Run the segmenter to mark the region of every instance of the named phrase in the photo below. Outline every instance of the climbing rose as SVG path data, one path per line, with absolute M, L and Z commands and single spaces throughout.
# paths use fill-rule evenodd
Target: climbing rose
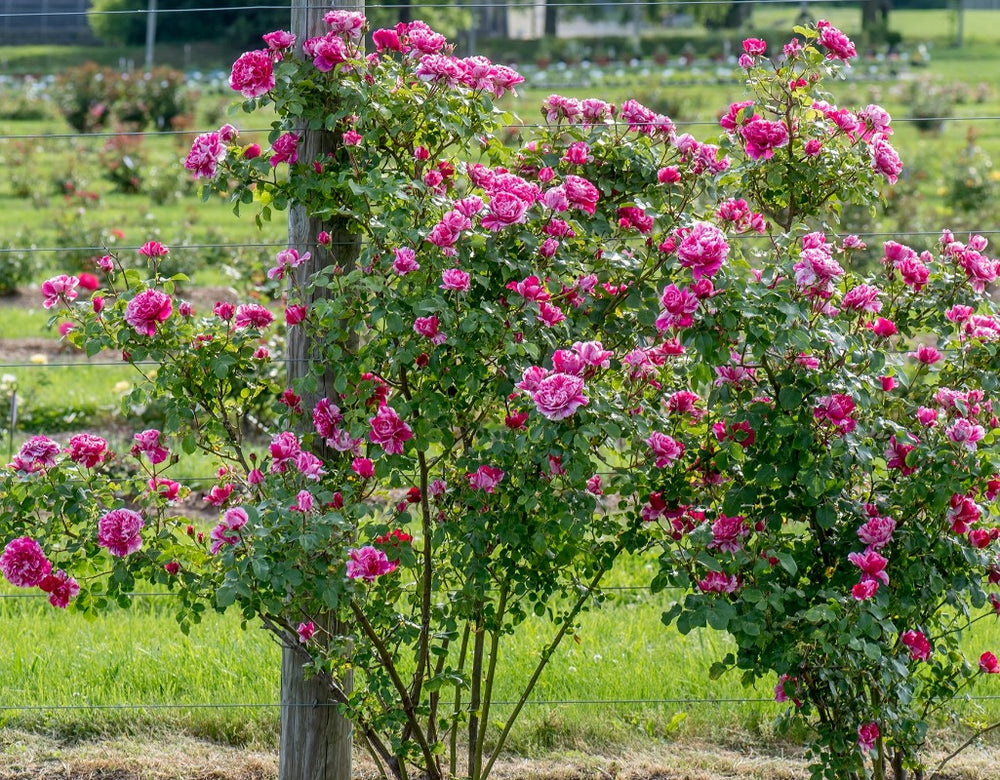
M 82 433 L 73 436 L 70 440 L 68 451 L 70 459 L 87 468 L 93 468 L 104 461 L 109 454 L 107 441 L 100 437 L 89 433 Z
M 980 656 L 979 665 L 980 669 L 985 673 L 990 674 L 995 674 L 1000 673 L 1000 665 L 996 656 L 996 655 L 991 652 L 987 651 Z
M 927 661 L 930 655 L 931 649 L 929 641 L 922 632 L 914 630 L 908 630 L 901 635 L 900 639 L 901 643 L 907 647 L 910 653 L 911 659 Z
M 275 140 L 272 147 L 273 153 L 270 159 L 270 163 L 272 167 L 276 167 L 279 163 L 286 162 L 293 164 L 298 160 L 298 145 L 299 137 L 296 133 L 287 132 Z
M 549 420 L 560 420 L 573 415 L 578 408 L 588 403 L 587 397 L 583 395 L 584 382 L 582 378 L 568 374 L 556 372 L 547 376 L 539 382 L 537 388 L 530 393 L 537 410 Z
M 239 57 L 233 65 L 229 81 L 230 87 L 239 92 L 246 98 L 254 98 L 265 94 L 275 86 L 275 81 L 273 71 L 273 61 L 271 55 L 266 50 L 256 50 L 245 53 Z
M 819 20 L 816 25 L 819 32 L 819 44 L 830 50 L 827 59 L 836 59 L 847 60 L 857 56 L 856 47 L 845 34 L 825 20 Z
M 705 222 L 697 222 L 681 241 L 677 249 L 677 255 L 680 265 L 691 268 L 693 277 L 696 281 L 704 277 L 711 277 L 719 270 L 728 255 L 729 247 L 724 233 L 715 226 Z
M 347 577 L 351 579 L 363 579 L 371 583 L 377 577 L 394 571 L 398 565 L 398 562 L 389 561 L 385 552 L 372 546 L 364 546 L 360 548 L 348 549 L 349 557 L 347 565 Z
M 841 435 L 852 432 L 857 422 L 851 416 L 856 406 L 850 396 L 838 393 L 819 398 L 818 403 L 814 410 L 814 416 L 817 420 L 830 422 Z
M 880 731 L 878 725 L 874 722 L 869 722 L 858 727 L 858 744 L 860 749 L 866 752 L 871 750 L 876 746 L 876 741 L 880 735 Z
M 746 154 L 751 160 L 768 159 L 773 158 L 774 150 L 788 144 L 789 140 L 788 130 L 784 123 L 779 121 L 770 121 L 755 117 L 741 127 L 739 131 L 745 143 Z
M 44 592 L 49 593 L 49 601 L 54 607 L 65 609 L 68 605 L 69 601 L 79 593 L 80 587 L 75 579 L 68 576 L 66 572 L 60 569 L 54 574 L 48 574 L 38 583 L 38 587 Z
M 43 307 L 49 309 L 55 306 L 61 299 L 68 303 L 76 299 L 78 294 L 76 289 L 80 281 L 78 277 L 63 274 L 51 278 L 42 283 L 41 291 L 44 296 Z
M 440 289 L 464 292 L 468 291 L 470 287 L 470 277 L 468 273 L 457 268 L 451 268 L 443 271 L 441 276 L 442 282 Z
M 13 540 L 7 544 L 0 558 L 0 571 L 8 582 L 19 587 L 35 587 L 51 570 L 51 566 L 39 544 L 29 537 L 21 537 Z
M 221 141 L 220 133 L 215 132 L 198 135 L 195 139 L 184 163 L 185 168 L 192 171 L 194 178 L 211 178 L 215 176 L 218 164 L 225 158 L 226 150 Z
M 142 542 L 139 531 L 145 526 L 142 518 L 137 512 L 122 508 L 107 512 L 98 522 L 98 546 L 106 547 L 113 556 L 124 557 L 140 549 Z
M 300 622 L 297 631 L 300 643 L 306 643 L 315 635 L 315 626 L 312 620 L 307 622 Z
M 267 308 L 259 304 L 250 303 L 241 305 L 236 308 L 234 323 L 235 328 L 246 328 L 251 327 L 259 329 L 265 328 L 273 322 L 274 316 Z
M 654 465 L 658 468 L 664 468 L 677 460 L 683 455 L 685 448 L 683 443 L 677 441 L 668 435 L 660 432 L 653 432 L 645 441 L 656 457 Z
M 10 465 L 17 471 L 28 472 L 34 472 L 43 471 L 56 465 L 55 457 L 61 451 L 57 443 L 42 435 L 35 435 L 23 444 Z
M 156 429 L 150 429 L 134 435 L 134 444 L 131 451 L 137 458 L 139 454 L 145 454 L 153 465 L 158 464 L 166 460 L 169 456 L 169 450 L 163 446 L 160 440 L 161 432 Z
M 137 294 L 127 305 L 125 315 L 126 322 L 134 328 L 139 335 L 153 336 L 156 332 L 157 324 L 166 320 L 172 312 L 172 302 L 168 295 L 160 291 L 152 289 L 147 289 Z
M 722 572 L 711 571 L 705 577 L 697 583 L 699 588 L 702 592 L 722 593 L 733 593 L 739 586 L 739 578 L 735 575 L 727 575 Z
M 482 490 L 487 493 L 493 493 L 496 487 L 503 478 L 505 474 L 502 470 L 496 467 L 481 465 L 475 473 L 470 473 L 466 475 L 470 485 L 474 489 Z
M 398 415 L 390 406 L 382 405 L 375 416 L 369 419 L 371 427 L 369 437 L 372 442 L 381 446 L 387 454 L 402 454 L 405 442 L 413 437 L 412 430 Z

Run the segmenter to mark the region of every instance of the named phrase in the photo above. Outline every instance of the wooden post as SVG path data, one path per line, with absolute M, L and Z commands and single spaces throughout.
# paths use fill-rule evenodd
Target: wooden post
M 350 721 L 338 714 L 328 687 L 322 681 L 307 676 L 302 654 L 294 648 L 283 648 L 281 676 L 281 727 L 279 757 L 279 780 L 352 780 L 352 729 Z M 360 237 L 349 231 L 346 220 L 336 219 L 324 225 L 321 220 L 310 217 L 304 206 L 292 206 L 289 211 L 289 245 L 303 254 L 308 251 L 311 258 L 294 270 L 299 284 L 321 268 L 336 264 L 346 269 L 354 266 L 360 250 Z M 323 17 L 327 9 L 313 0 L 292 0 L 291 31 L 296 37 L 299 57 L 303 40 L 326 33 Z M 323 365 L 304 328 L 291 328 L 287 342 L 288 378 L 289 386 L 310 369 L 310 365 Z M 333 148 L 336 140 L 330 132 L 301 129 L 299 133 L 299 159 L 310 162 Z M 317 393 L 303 394 L 303 408 L 311 409 L 320 397 L 334 397 L 333 384 L 336 366 L 328 366 L 319 379 Z M 315 639 L 342 632 L 333 616 L 329 615 L 318 620 Z M 364 2 L 334 0 L 331 7 L 363 12 Z M 316 238 L 321 230 L 330 232 L 332 240 L 329 248 L 317 245 Z M 350 676 L 339 681 L 345 691 L 350 692 L 353 682 Z

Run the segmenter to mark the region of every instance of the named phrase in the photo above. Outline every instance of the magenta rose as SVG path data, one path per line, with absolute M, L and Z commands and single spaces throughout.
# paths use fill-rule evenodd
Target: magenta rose
M 349 550 L 349 559 L 347 565 L 347 577 L 351 579 L 363 579 L 371 583 L 377 577 L 394 571 L 398 565 L 398 561 L 390 561 L 385 552 L 372 546 L 365 546 L 360 548 Z
M 139 550 L 143 542 L 139 533 L 144 526 L 144 520 L 137 512 L 122 508 L 107 512 L 98 522 L 98 545 L 108 549 L 113 556 L 124 557 Z
M 583 378 L 564 373 L 558 372 L 549 375 L 539 381 L 536 389 L 530 393 L 538 411 L 549 420 L 560 420 L 570 416 L 580 407 L 588 403 L 588 399 L 583 394 L 584 382 Z
M 211 178 L 215 176 L 218 163 L 224 159 L 226 152 L 219 132 L 212 132 L 197 136 L 184 163 L 185 168 L 192 171 L 195 178 Z
M 371 428 L 369 435 L 371 442 L 381 445 L 387 454 L 402 454 L 405 442 L 413 437 L 412 431 L 390 406 L 382 406 L 374 417 L 370 419 Z
M 245 53 L 239 57 L 233 66 L 229 82 L 231 88 L 240 92 L 245 98 L 254 98 L 265 94 L 275 86 L 272 57 L 268 51 L 262 50 L 256 50 Z
M 166 320 L 172 312 L 172 303 L 169 295 L 157 290 L 149 289 L 141 292 L 130 301 L 126 307 L 125 318 L 126 322 L 134 328 L 139 335 L 155 336 L 157 324 Z
M 33 587 L 39 584 L 45 576 L 49 574 L 52 568 L 39 544 L 29 537 L 20 537 L 9 542 L 0 556 L 0 571 L 9 583 L 19 587 Z
M 282 135 L 274 141 L 270 163 L 272 167 L 276 167 L 280 162 L 287 162 L 294 165 L 298 158 L 298 150 L 297 150 L 299 138 L 297 134 L 289 132 Z

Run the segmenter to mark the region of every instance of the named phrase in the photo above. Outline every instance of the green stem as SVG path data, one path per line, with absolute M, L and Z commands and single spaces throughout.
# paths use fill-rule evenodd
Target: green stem
M 457 751 L 458 723 L 461 704 L 461 685 L 456 685 L 454 705 L 452 712 L 452 722 L 450 728 L 450 760 L 449 764 L 450 774 L 453 778 L 457 773 Z M 467 654 L 471 625 L 466 623 L 459 654 L 458 673 L 462 674 L 464 670 Z
M 470 771 L 470 777 L 474 780 L 480 780 L 480 770 L 482 762 L 488 723 L 498 655 L 499 638 L 502 631 L 509 589 L 508 581 L 504 581 L 501 585 L 495 618 L 496 624 L 491 632 L 490 655 L 484 688 L 484 696 L 481 720 L 483 727 L 479 732 L 477 744 L 475 748 L 475 772 Z
M 508 718 L 486 765 L 476 780 L 486 780 L 504 745 L 516 720 L 552 655 L 572 625 L 576 617 L 587 602 L 607 571 L 607 562 L 597 573 L 581 594 L 564 620 L 556 635 L 546 648 L 542 651 L 540 659 L 532 675 Z M 608 560 L 613 561 L 622 550 L 620 542 L 614 554 Z

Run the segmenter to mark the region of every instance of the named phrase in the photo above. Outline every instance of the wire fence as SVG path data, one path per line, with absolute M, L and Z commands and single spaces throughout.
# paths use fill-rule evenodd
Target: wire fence
M 252 702 L 231 701 L 191 703 L 44 704 L 0 703 L 0 712 L 133 711 L 158 711 L 279 709 L 283 707 L 316 707 L 313 703 L 300 705 L 266 701 Z M 745 704 L 779 706 L 772 698 L 744 697 L 618 698 L 539 698 L 526 701 L 528 707 L 618 707 L 640 709 L 655 707 L 715 707 Z M 0 141 L 50 140 L 56 142 L 94 140 L 125 137 L 138 138 L 173 138 L 194 136 L 210 129 L 183 129 L 179 130 L 117 131 L 86 133 L 0 133 Z M 629 8 L 712 6 L 736 4 L 773 5 L 796 5 L 785 0 L 670 0 L 618 0 L 617 6 Z M 0 19 L 91 15 L 96 16 L 147 15 L 147 8 L 129 10 L 49 11 L 0 11 Z M 268 249 L 288 246 L 284 241 L 256 241 L 250 242 L 203 243 L 180 244 L 170 247 L 172 252 L 227 249 Z M 285 10 L 288 4 L 248 4 L 241 6 L 211 6 L 184 9 L 158 8 L 156 14 L 199 14 L 238 11 Z M 0 255 L 15 253 L 107 252 L 107 246 L 81 245 L 77 246 L 0 247 Z M 78 368 L 81 361 L 58 361 L 41 364 L 32 362 L 0 362 L 0 370 Z M 996 122 L 1000 117 L 992 115 L 949 116 L 940 117 L 898 118 L 897 123 L 938 121 L 963 122 Z M 865 239 L 938 236 L 938 231 L 865 231 L 857 235 Z M 423 8 L 476 10 L 496 8 L 494 3 L 480 2 L 422 3 Z M 45 593 L 1 593 L 0 601 L 38 601 L 49 598 Z M 649 594 L 648 587 L 622 585 L 601 588 L 602 593 Z M 178 597 L 174 592 L 137 591 L 127 594 L 135 599 L 161 599 Z M 559 3 L 560 8 L 594 9 L 607 7 L 605 1 Z M 676 121 L 677 127 L 716 126 L 716 121 Z M 97 359 L 85 363 L 93 367 L 121 367 L 123 363 Z M 972 695 L 964 698 L 972 702 L 999 701 L 1000 695 Z M 214 482 L 217 477 L 178 477 L 183 483 Z M 509 9 L 535 8 L 535 3 L 515 0 L 506 4 Z M 398 4 L 366 3 L 367 8 L 399 10 Z M 113 246 L 114 252 L 135 252 L 140 246 Z M 272 128 L 248 128 L 240 131 L 247 134 L 270 132 Z M 492 703 L 500 707 L 517 705 L 515 700 L 500 700 Z M 982 235 L 1000 235 L 1000 229 L 983 229 L 976 232 Z M 824 4 L 849 3 L 854 0 L 824 0 Z M 539 128 L 543 125 L 524 123 L 524 128 Z M 154 366 L 153 361 L 137 365 Z M 287 362 L 276 357 L 275 362 Z M 315 7 L 330 8 L 325 4 Z

